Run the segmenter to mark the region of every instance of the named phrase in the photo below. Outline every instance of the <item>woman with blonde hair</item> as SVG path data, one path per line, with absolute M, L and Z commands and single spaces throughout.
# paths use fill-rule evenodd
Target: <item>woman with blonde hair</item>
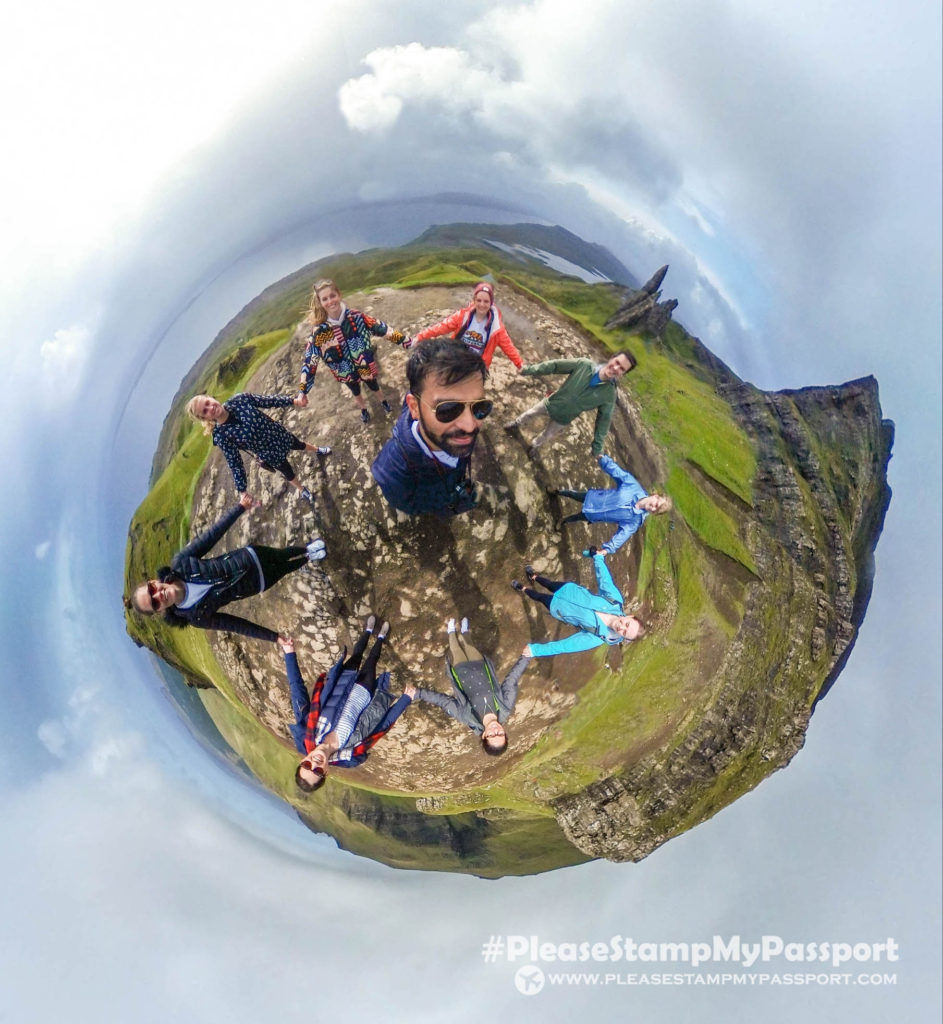
M 537 573 L 529 565 L 524 569 L 529 582 L 538 584 L 548 593 L 543 593 L 512 579 L 511 586 L 532 600 L 543 605 L 554 618 L 578 627 L 578 631 L 564 638 L 546 643 L 530 643 L 523 650 L 523 657 L 545 657 L 588 650 L 603 644 L 616 645 L 637 640 L 646 635 L 647 627 L 636 615 L 625 615 L 623 596 L 614 583 L 604 560 L 606 555 L 592 546 L 585 554 L 592 557 L 597 583 L 596 593 L 574 582 L 551 580 Z
M 308 334 L 295 403 L 303 407 L 307 405 L 307 395 L 313 385 L 319 360 L 325 363 L 337 381 L 350 390 L 360 410 L 362 422 L 366 423 L 371 418 L 360 390 L 362 384 L 379 395 L 383 409 L 389 414 L 392 409 L 378 381 L 378 368 L 371 337 L 387 337 L 395 343 L 409 347 L 412 341 L 404 332 L 389 329 L 387 324 L 357 310 L 351 309 L 343 302 L 341 293 L 334 280 L 320 279 L 313 288 L 309 310 L 302 327 Z
M 329 446 L 318 447 L 305 442 L 259 410 L 263 408 L 278 408 L 300 404 L 297 399 L 288 396 L 241 393 L 223 403 L 208 395 L 198 395 L 191 399 L 186 408 L 190 417 L 203 424 L 204 432 L 212 435 L 213 444 L 221 450 L 231 470 L 236 489 L 240 496 L 247 493 L 247 477 L 240 451 L 246 451 L 255 456 L 260 466 L 268 471 L 280 473 L 306 500 L 313 503 L 312 493 L 295 479 L 295 472 L 286 456 L 293 450 L 311 452 L 323 457 L 332 453 Z

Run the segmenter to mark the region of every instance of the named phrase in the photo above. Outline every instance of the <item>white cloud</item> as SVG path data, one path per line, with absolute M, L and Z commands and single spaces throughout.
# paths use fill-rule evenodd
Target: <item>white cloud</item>
M 940 127 L 933 60 L 912 68 L 912 46 L 921 44 L 919 3 L 905 3 L 893 17 L 878 3 L 850 12 L 841 3 L 822 10 L 710 0 L 698 5 L 671 0 L 657 6 L 601 0 L 578 12 L 559 0 L 484 6 L 447 47 L 410 43 L 374 49 L 365 59 L 371 73 L 349 80 L 340 90 L 342 113 L 355 131 L 382 130 L 404 150 L 428 163 L 466 146 L 485 173 L 590 185 L 594 197 L 627 221 L 646 224 L 665 242 L 691 251 L 716 296 L 723 296 L 740 322 L 794 347 L 796 334 L 808 329 L 808 297 L 814 293 L 824 302 L 875 303 L 874 252 L 896 248 L 940 207 L 925 211 L 899 184 L 923 167 L 938 180 L 940 160 L 931 126 Z M 715 318 L 689 280 L 681 291 L 680 317 L 703 329 Z M 751 274 L 731 275 L 732 252 L 752 262 Z M 847 372 L 837 350 L 829 377 Z M 924 245 L 920 258 L 936 258 Z
M 43 561 L 50 550 L 52 543 L 50 540 L 45 540 L 34 547 L 34 554 L 37 560 Z
M 88 327 L 81 325 L 74 325 L 56 331 L 51 339 L 43 342 L 40 347 L 41 372 L 47 381 L 55 381 L 56 398 L 60 397 L 63 391 L 73 391 L 79 385 L 82 372 L 94 341 L 94 334 Z
M 68 744 L 68 733 L 62 721 L 50 719 L 42 722 L 38 728 L 37 733 L 39 740 L 50 753 L 59 758 L 64 758 Z

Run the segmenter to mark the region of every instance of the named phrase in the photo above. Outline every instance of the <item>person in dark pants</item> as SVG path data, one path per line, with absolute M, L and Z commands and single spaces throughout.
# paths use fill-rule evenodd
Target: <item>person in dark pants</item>
M 370 417 L 361 389 L 362 384 L 378 395 L 383 409 L 388 413 L 393 410 L 379 383 L 377 362 L 372 342 L 373 337 L 387 337 L 394 343 L 409 347 L 412 340 L 401 331 L 391 330 L 387 324 L 359 311 L 347 307 L 334 280 L 317 280 L 313 288 L 309 310 L 301 328 L 308 334 L 300 376 L 296 404 L 306 406 L 319 362 L 325 363 L 337 381 L 349 389 L 360 411 L 362 422 L 367 423 Z
M 566 497 L 579 502 L 582 506 L 581 511 L 565 517 L 560 522 L 560 526 L 580 521 L 613 523 L 620 527 L 610 540 L 601 546 L 599 550 L 607 554 L 613 554 L 639 529 L 649 514 L 663 514 L 674 508 L 671 497 L 655 493 L 648 494 L 631 473 L 623 469 L 609 457 L 600 454 L 598 461 L 601 468 L 615 480 L 616 487 L 580 491 L 567 489 L 550 489 L 550 494 Z
M 450 696 L 420 687 L 417 692 L 418 699 L 434 704 L 479 735 L 484 752 L 496 757 L 507 749 L 508 740 L 505 724 L 515 705 L 520 680 L 530 661 L 525 657 L 519 658 L 504 680 L 499 685 L 493 661 L 474 647 L 468 637 L 468 619 L 462 619 L 460 632 L 456 631 L 455 619 L 449 619 L 447 626 L 450 654 L 447 664 L 447 671 L 454 695 Z
M 309 698 L 298 665 L 292 642 L 287 638 L 280 642 L 284 653 L 295 722 L 290 731 L 297 748 L 304 756 L 296 768 L 295 781 L 301 792 L 309 793 L 322 785 L 330 766 L 353 767 L 365 761 L 371 749 L 407 708 L 416 694 L 416 687 L 406 686 L 403 694 L 395 703 L 389 691 L 390 672 L 385 672 L 377 678 L 377 665 L 389 627 L 389 622 L 383 622 L 369 655 L 363 658 L 377 619 L 371 614 L 349 658 L 344 652 L 329 672 L 320 675 Z
M 224 605 L 259 593 L 272 587 L 285 576 L 309 563 L 322 560 L 326 554 L 324 542 L 318 538 L 307 545 L 276 548 L 255 544 L 237 549 L 212 558 L 202 558 L 225 534 L 242 514 L 253 506 L 253 499 L 245 493 L 239 502 L 210 527 L 173 556 L 170 566 L 159 569 L 156 577 L 138 586 L 124 604 L 144 615 L 159 613 L 167 624 L 176 627 L 192 626 L 235 633 L 272 642 L 278 641 L 279 633 L 241 617 L 218 611 Z
M 295 471 L 287 459 L 291 451 L 313 452 L 322 457 L 332 453 L 329 446 L 318 447 L 305 442 L 259 410 L 263 408 L 278 408 L 301 404 L 299 400 L 290 396 L 240 393 L 222 404 L 209 395 L 196 395 L 186 406 L 188 414 L 203 425 L 205 433 L 212 433 L 213 444 L 221 450 L 232 473 L 236 489 L 240 496 L 247 492 L 247 478 L 240 451 L 246 451 L 255 456 L 263 469 L 279 473 L 308 501 L 313 501 L 312 493 L 295 479 Z
M 646 627 L 636 616 L 624 614 L 624 599 L 612 579 L 602 554 L 591 548 L 598 587 L 598 594 L 574 582 L 554 581 L 536 573 L 530 565 L 525 569 L 529 582 L 539 584 L 547 593 L 523 586 L 516 580 L 511 581 L 511 586 L 532 600 L 545 606 L 553 617 L 579 627 L 579 631 L 565 638 L 545 644 L 530 643 L 524 648 L 523 655 L 527 657 L 548 657 L 560 653 L 571 653 L 590 649 L 603 644 L 613 645 L 638 639 L 646 633 Z
M 513 434 L 518 433 L 521 426 L 527 422 L 544 428 L 533 440 L 527 450 L 528 457 L 534 459 L 542 446 L 558 437 L 572 421 L 585 411 L 596 409 L 595 427 L 591 450 L 594 457 L 600 455 L 609 429 L 616 401 L 617 382 L 636 366 L 635 356 L 625 350 L 615 354 L 604 364 L 598 365 L 587 359 L 553 360 L 524 366 L 519 373 L 524 376 L 534 376 L 566 374 L 567 378 L 559 389 L 506 424 L 504 429 Z

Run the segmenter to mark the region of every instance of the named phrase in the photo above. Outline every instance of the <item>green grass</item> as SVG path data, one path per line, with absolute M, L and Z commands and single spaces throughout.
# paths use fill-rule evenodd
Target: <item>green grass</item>
M 680 512 L 688 525 L 708 547 L 728 555 L 755 574 L 757 570 L 752 558 L 740 538 L 738 528 L 732 517 L 713 503 L 695 483 L 681 465 L 675 464 L 670 472 L 667 487 L 674 500 L 676 509 Z
M 183 415 L 174 431 L 177 441 L 173 455 L 132 518 L 126 552 L 125 586 L 128 594 L 143 580 L 152 577 L 158 566 L 167 564 L 174 553 L 188 542 L 190 530 L 190 519 L 194 492 L 212 445 L 211 438 L 203 433 L 202 426 Z M 156 617 L 148 617 L 126 612 L 126 627 L 131 636 L 159 654 L 188 677 L 207 679 L 230 699 L 235 700 L 231 685 L 213 657 L 205 631 L 190 629 L 169 629 Z M 233 353 L 225 365 L 213 370 L 202 382 L 205 389 L 224 401 L 240 390 L 267 358 L 287 341 L 288 332 L 280 331 L 250 339 L 239 350 L 247 354 L 241 359 Z

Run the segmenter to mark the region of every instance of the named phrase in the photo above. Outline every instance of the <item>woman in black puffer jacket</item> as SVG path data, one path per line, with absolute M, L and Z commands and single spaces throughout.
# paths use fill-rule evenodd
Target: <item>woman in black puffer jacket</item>
M 209 559 L 201 557 L 213 547 L 244 512 L 253 506 L 253 498 L 244 494 L 239 502 L 214 524 L 174 555 L 170 566 L 158 570 L 157 577 L 138 586 L 126 606 L 146 615 L 160 613 L 169 625 L 180 627 L 187 625 L 236 633 L 253 638 L 276 642 L 281 634 L 241 617 L 218 611 L 224 605 L 259 593 L 273 586 L 286 575 L 311 562 L 322 560 L 326 554 L 324 542 L 316 539 L 307 545 L 276 548 L 252 544 Z

